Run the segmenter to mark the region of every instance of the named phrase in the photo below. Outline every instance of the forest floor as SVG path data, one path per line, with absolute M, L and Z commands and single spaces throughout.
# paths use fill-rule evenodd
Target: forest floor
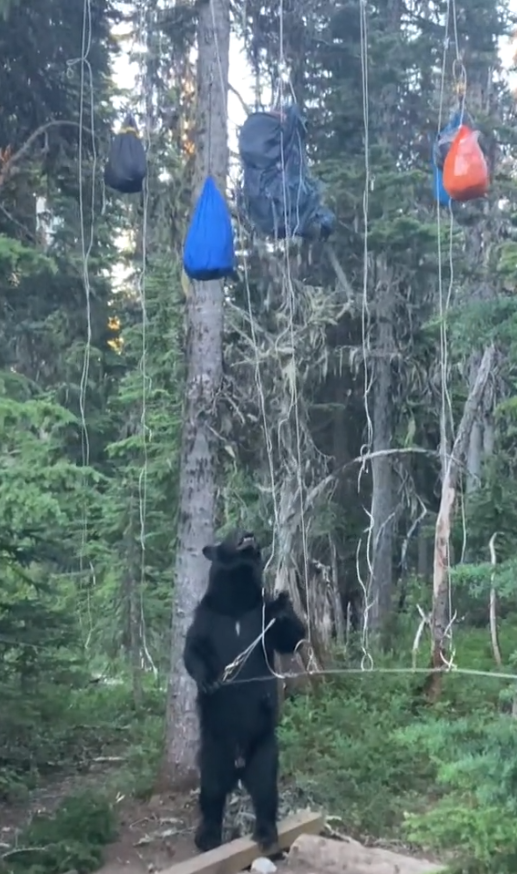
M 116 800 L 119 826 L 116 840 L 105 848 L 105 863 L 98 874 L 147 874 L 164 869 L 193 855 L 196 851 L 192 840 L 196 813 L 194 793 L 186 796 L 154 796 L 148 801 L 140 801 L 130 797 L 119 796 Z M 111 775 L 99 773 L 80 774 L 56 779 L 33 791 L 25 801 L 12 804 L 0 804 L 0 845 L 16 846 L 16 836 L 37 813 L 53 813 L 61 802 L 69 795 L 87 789 L 100 790 Z
M 192 840 L 197 817 L 197 791 L 188 794 L 164 795 L 154 795 L 147 802 L 118 794 L 116 801 L 119 827 L 116 840 L 105 848 L 104 863 L 97 874 L 150 874 L 161 871 L 198 853 Z M 89 789 L 100 791 L 111 781 L 112 773 L 93 772 L 58 778 L 33 791 L 24 801 L 12 804 L 0 804 L 0 845 L 4 850 L 16 846 L 17 834 L 26 827 L 35 814 L 52 814 L 66 797 Z M 242 805 L 242 796 L 235 794 L 230 803 L 230 820 L 242 822 L 242 818 L 248 816 Z M 236 837 L 241 829 L 226 830 L 226 840 Z
M 116 839 L 105 847 L 103 865 L 95 874 L 156 874 L 198 854 L 192 839 L 197 819 L 197 791 L 186 794 L 154 795 L 147 802 L 119 794 L 114 798 L 117 809 L 118 830 Z M 0 847 L 3 852 L 16 846 L 17 836 L 29 823 L 32 817 L 42 813 L 51 815 L 65 798 L 86 790 L 106 791 L 115 775 L 113 770 L 103 771 L 99 768 L 90 772 L 57 778 L 32 791 L 24 801 L 13 804 L 0 804 Z M 225 840 L 229 840 L 251 831 L 250 803 L 244 793 L 237 792 L 232 797 L 228 806 Z M 405 854 L 409 858 L 418 858 L 423 855 L 397 843 L 376 841 L 374 845 Z M 287 788 L 282 801 L 280 813 L 282 817 L 293 811 L 293 803 L 296 799 Z M 296 873 L 296 868 L 290 868 L 285 856 L 275 861 L 279 874 Z

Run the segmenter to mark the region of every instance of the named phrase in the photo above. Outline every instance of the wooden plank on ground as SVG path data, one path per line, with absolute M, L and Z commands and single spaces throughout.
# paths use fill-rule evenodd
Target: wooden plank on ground
M 256 843 L 250 838 L 239 838 L 213 850 L 199 855 L 164 870 L 159 874 L 237 874 L 250 865 L 261 853 Z M 305 811 L 301 811 L 285 819 L 278 824 L 278 850 L 287 850 L 300 834 L 320 834 L 324 827 L 325 821 L 324 817 L 320 814 Z

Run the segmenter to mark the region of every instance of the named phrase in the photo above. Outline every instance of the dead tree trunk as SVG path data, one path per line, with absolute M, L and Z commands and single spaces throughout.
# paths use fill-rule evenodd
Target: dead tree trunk
M 125 566 L 123 581 L 123 587 L 125 598 L 126 626 L 125 641 L 131 669 L 134 707 L 137 711 L 141 709 L 143 696 L 141 654 L 142 645 L 140 601 L 141 597 L 140 584 L 141 569 L 135 546 L 135 522 L 137 509 L 135 505 L 135 495 L 131 493 L 129 501 L 129 509 L 128 520 L 123 540 L 124 552 L 121 560 Z
M 380 632 L 390 613 L 393 583 L 392 555 L 393 537 L 393 480 L 391 456 L 385 451 L 391 447 L 392 425 L 392 391 L 391 356 L 393 348 L 393 341 L 391 321 L 387 319 L 380 324 L 377 348 L 377 357 L 374 369 L 373 398 L 373 417 L 372 498 L 371 504 L 372 526 L 371 573 L 370 593 L 371 603 L 370 620 L 372 632 Z M 383 294 L 386 298 L 390 293 L 389 287 Z
M 492 382 L 489 389 L 485 390 L 482 402 L 479 411 L 477 411 L 469 442 L 466 461 L 467 467 L 466 485 L 467 509 L 468 516 L 469 500 L 475 493 L 481 484 L 482 478 L 483 466 L 493 453 L 494 445 L 494 429 L 493 412 L 495 405 L 495 386 Z M 470 356 L 469 367 L 469 389 L 473 386 L 481 357 L 480 353 L 475 352 Z M 469 562 L 471 558 L 471 551 L 468 545 L 467 532 L 465 532 L 465 546 L 462 560 Z
M 167 785 L 190 782 L 197 776 L 196 761 L 198 731 L 194 684 L 184 670 L 182 656 L 186 631 L 195 606 L 205 589 L 208 567 L 201 548 L 213 538 L 215 503 L 215 464 L 214 425 L 217 397 L 222 371 L 223 291 L 220 280 L 195 284 L 187 302 L 187 355 L 188 367 L 182 438 L 178 537 L 172 625 L 171 663 L 166 722 L 166 746 L 161 782 Z M 217 181 L 221 190 L 225 192 L 228 161 L 227 125 L 227 100 L 230 32 L 229 0 L 213 0 L 199 5 L 196 170 L 195 198 L 209 171 Z
M 392 459 L 386 451 L 391 447 L 394 409 L 393 390 L 392 358 L 396 348 L 394 327 L 395 321 L 395 303 L 397 292 L 397 277 L 388 266 L 387 258 L 383 255 L 376 258 L 376 285 L 374 301 L 376 336 L 373 366 L 373 452 L 372 463 L 371 535 L 369 570 L 369 595 L 370 609 L 367 620 L 375 633 L 383 632 L 386 638 L 387 621 L 390 616 L 393 590 L 393 567 L 394 497 Z M 382 117 L 381 140 L 388 153 L 396 155 L 399 149 L 399 134 L 397 125 L 398 89 L 394 82 L 388 82 L 382 89 Z M 397 0 L 388 0 L 383 6 L 381 14 L 385 30 L 393 41 L 400 40 L 403 4 Z
M 395 291 L 384 259 L 378 259 L 377 267 L 378 279 L 375 300 L 377 331 L 374 355 L 372 392 L 373 396 L 372 421 L 373 427 L 372 486 L 371 512 L 372 522 L 372 532 L 370 548 L 370 567 L 369 594 L 370 610 L 368 618 L 371 630 L 378 633 L 383 629 L 390 614 L 393 583 L 393 570 L 392 566 L 394 515 L 392 459 L 387 451 L 391 446 L 393 424 L 392 377 L 392 357 L 395 346 L 393 332 L 393 301 Z
M 449 614 L 449 546 L 451 526 L 458 484 L 466 458 L 472 427 L 480 407 L 495 358 L 495 348 L 491 346 L 484 351 L 475 380 L 467 399 L 450 456 L 447 460 L 444 473 L 440 506 L 436 523 L 433 578 L 433 606 L 431 619 L 432 649 L 431 667 L 436 671 L 447 665 L 447 632 L 451 618 Z M 433 672 L 426 683 L 429 698 L 434 701 L 439 697 L 441 689 L 441 674 Z

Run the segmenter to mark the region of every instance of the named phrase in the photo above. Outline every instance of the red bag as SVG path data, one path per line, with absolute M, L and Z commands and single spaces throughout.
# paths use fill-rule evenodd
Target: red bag
M 489 173 L 486 161 L 478 141 L 480 133 L 463 124 L 456 134 L 444 163 L 443 172 L 443 185 L 448 195 L 455 201 L 468 201 L 482 197 L 488 192 L 489 184 Z

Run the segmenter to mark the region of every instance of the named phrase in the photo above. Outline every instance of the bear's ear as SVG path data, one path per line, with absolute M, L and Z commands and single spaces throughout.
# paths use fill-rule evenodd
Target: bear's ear
M 215 562 L 217 558 L 218 552 L 217 546 L 212 545 L 208 545 L 202 548 L 202 552 L 206 559 L 211 562 Z

